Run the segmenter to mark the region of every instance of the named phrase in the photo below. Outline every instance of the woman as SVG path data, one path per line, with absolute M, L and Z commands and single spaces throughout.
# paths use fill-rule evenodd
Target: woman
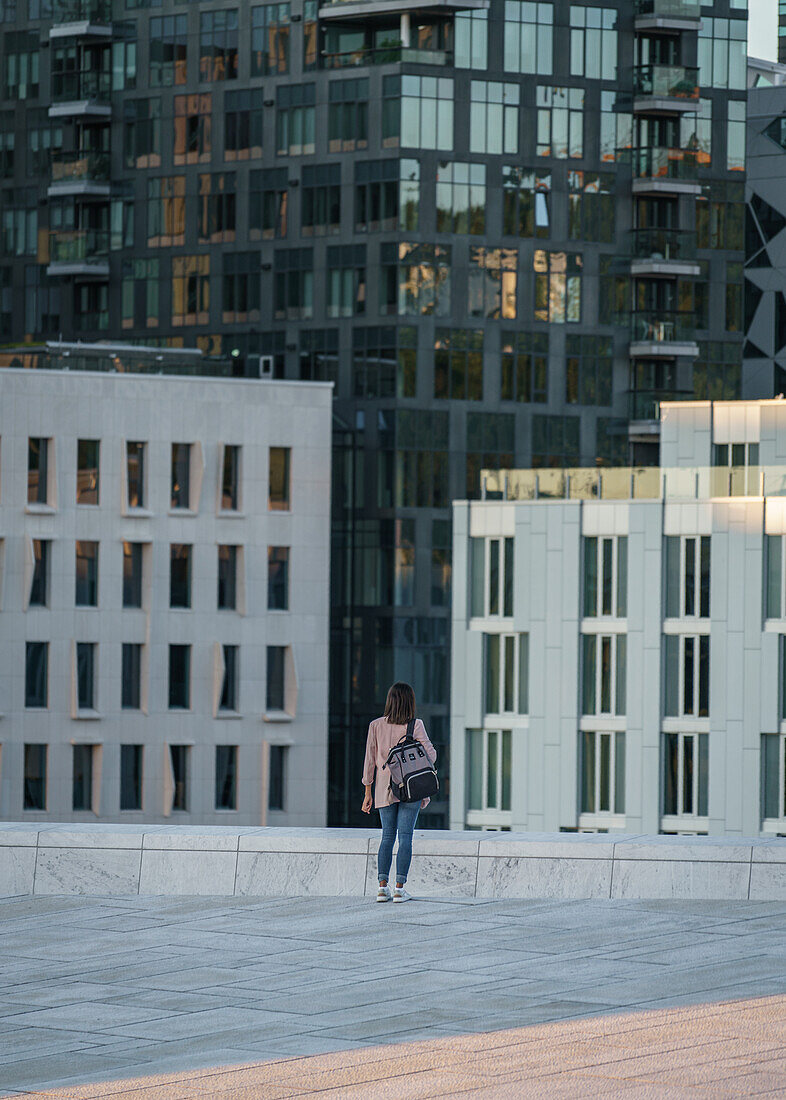
M 414 691 L 408 683 L 398 682 L 392 685 L 388 693 L 383 717 L 373 720 L 369 726 L 363 774 L 365 796 L 362 807 L 363 812 L 370 813 L 372 808 L 372 784 L 376 769 L 376 780 L 373 804 L 380 812 L 382 827 L 382 837 L 378 853 L 378 869 L 379 887 L 376 902 L 402 902 L 410 900 L 411 896 L 404 888 L 412 856 L 412 837 L 419 810 L 428 804 L 429 799 L 414 803 L 403 803 L 394 797 L 389 788 L 389 775 L 384 766 L 390 751 L 406 734 L 408 722 L 415 718 L 416 706 Z M 423 746 L 432 765 L 436 759 L 436 752 L 427 734 L 422 720 L 416 719 L 414 725 L 414 736 Z M 399 842 L 396 865 L 396 887 L 392 895 L 388 883 L 394 843 L 397 833 Z

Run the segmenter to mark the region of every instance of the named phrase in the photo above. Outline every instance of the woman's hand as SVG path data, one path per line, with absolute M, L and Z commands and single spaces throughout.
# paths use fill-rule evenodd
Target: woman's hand
M 370 790 L 366 792 L 362 805 L 362 813 L 370 814 L 373 807 L 373 799 Z

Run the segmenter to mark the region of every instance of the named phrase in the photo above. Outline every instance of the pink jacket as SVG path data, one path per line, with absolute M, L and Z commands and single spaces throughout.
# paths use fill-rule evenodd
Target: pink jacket
M 374 774 L 376 769 L 375 797 L 374 804 L 376 808 L 388 806 L 398 801 L 389 790 L 390 779 L 387 770 L 382 770 L 390 751 L 406 734 L 406 725 L 391 725 L 385 717 L 374 719 L 369 725 L 362 783 L 366 786 L 370 786 L 374 780 Z M 413 735 L 425 748 L 428 758 L 432 764 L 436 761 L 436 752 L 426 732 L 422 719 L 416 719 L 414 727 Z M 424 803 L 429 804 L 427 798 Z

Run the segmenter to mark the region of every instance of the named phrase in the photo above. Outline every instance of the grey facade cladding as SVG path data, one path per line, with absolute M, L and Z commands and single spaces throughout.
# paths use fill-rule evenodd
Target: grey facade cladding
M 0 267 L 0 325 L 4 340 L 46 334 L 172 341 L 228 352 L 271 354 L 279 377 L 336 379 L 335 411 L 347 430 L 336 432 L 332 673 L 331 822 L 358 821 L 359 764 L 367 721 L 377 715 L 391 678 L 414 678 L 424 718 L 448 768 L 450 500 L 477 494 L 477 472 L 482 465 L 613 463 L 656 460 L 658 400 L 676 394 L 738 396 L 741 336 L 727 320 L 725 287 L 728 265 L 742 263 L 742 172 L 730 159 L 728 102 L 744 100 L 744 7 L 736 0 L 704 7 L 682 4 L 690 17 L 677 27 L 657 24 L 672 0 L 594 5 L 502 3 L 454 5 L 412 21 L 410 49 L 399 52 L 399 9 L 381 25 L 373 6 L 294 1 L 289 5 L 114 1 L 109 34 L 50 37 L 51 12 L 101 13 L 101 0 L 21 0 L 3 6 L 4 66 L 0 101 L 7 245 Z M 116 86 L 82 125 L 73 110 L 50 120 L 53 60 L 58 49 L 57 97 L 61 105 L 78 62 L 109 42 Z M 81 133 L 110 158 L 110 202 L 94 177 L 89 196 L 67 195 L 69 168 L 54 188 L 47 157 L 32 155 L 31 132 L 76 153 Z M 485 169 L 486 191 L 469 211 L 462 176 L 451 164 Z M 37 53 L 37 91 L 10 72 L 9 57 Z M 362 187 L 369 201 L 393 204 L 358 228 Z M 47 242 L 55 217 L 63 222 L 56 279 Z M 420 187 L 406 202 L 398 177 L 417 162 Z M 634 278 L 630 263 L 633 225 L 644 270 Z M 650 267 L 685 247 L 688 266 Z M 101 263 L 70 265 L 98 240 Z M 731 69 L 709 63 L 713 33 Z M 632 359 L 631 305 L 638 331 L 648 337 Z M 631 175 L 659 186 L 634 196 Z M 427 816 L 437 825 L 446 821 L 446 806 L 436 804 Z M 276 7 L 282 25 L 274 33 L 267 15 Z

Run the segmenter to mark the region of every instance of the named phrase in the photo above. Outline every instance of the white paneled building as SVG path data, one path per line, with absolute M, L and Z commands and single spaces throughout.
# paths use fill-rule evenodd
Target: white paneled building
M 331 385 L 78 371 L 5 369 L 0 372 L 0 819 L 322 825 L 326 817 L 326 792 Z
M 692 402 L 662 405 L 660 469 L 504 471 L 486 476 L 484 501 L 454 504 L 451 772 L 451 827 L 522 830 L 593 830 L 740 835 L 786 831 L 786 400 L 724 403 Z

